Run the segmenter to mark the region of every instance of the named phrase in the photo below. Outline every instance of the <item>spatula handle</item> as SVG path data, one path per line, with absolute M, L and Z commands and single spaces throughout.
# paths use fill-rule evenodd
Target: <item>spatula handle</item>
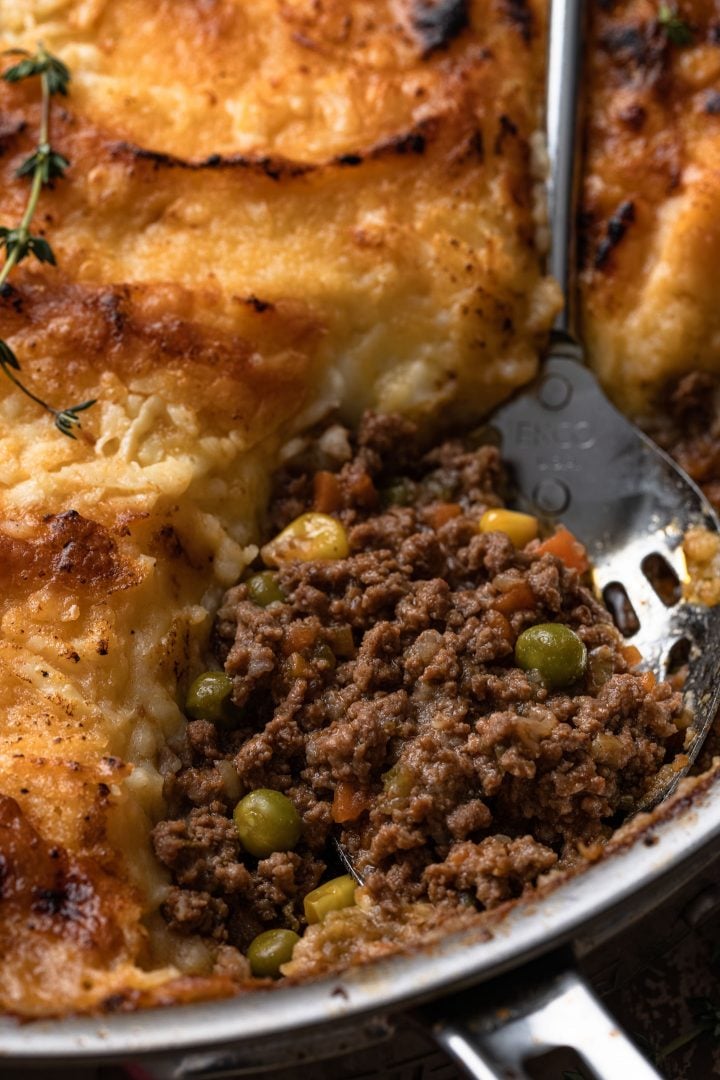
M 562 288 L 566 304 L 557 317 L 554 330 L 576 338 L 576 214 L 581 146 L 580 123 L 580 107 L 584 28 L 586 24 L 586 0 L 552 0 L 550 17 L 547 80 L 546 113 L 547 143 L 549 159 L 548 205 L 551 240 L 548 268 Z

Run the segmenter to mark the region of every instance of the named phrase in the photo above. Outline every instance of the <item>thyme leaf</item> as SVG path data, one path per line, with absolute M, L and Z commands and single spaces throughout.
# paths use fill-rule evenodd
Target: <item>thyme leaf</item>
M 15 266 L 31 254 L 40 262 L 56 265 L 56 260 L 49 242 L 43 237 L 31 234 L 21 228 L 9 229 L 5 227 L 0 227 L 0 248 L 5 248 L 8 257 L 13 256 Z
M 26 208 L 18 225 L 14 227 L 0 226 L 0 251 L 4 250 L 5 259 L 0 271 L 0 296 L 12 269 L 29 256 L 42 263 L 56 265 L 56 257 L 47 238 L 29 231 L 42 188 L 63 176 L 70 162 L 52 147 L 49 139 L 50 99 L 57 94 L 66 95 L 71 75 L 65 64 L 39 44 L 35 55 L 19 49 L 8 50 L 4 55 L 20 56 L 20 60 L 2 73 L 2 79 L 9 83 L 15 83 L 31 78 L 40 77 L 42 98 L 39 136 L 36 150 L 15 170 L 18 178 L 30 178 L 31 183 Z M 21 366 L 13 350 L 7 342 L 0 338 L 0 368 L 5 376 L 26 396 L 53 416 L 55 425 L 60 432 L 71 439 L 75 439 L 74 429 L 81 427 L 79 414 L 95 404 L 95 398 L 64 409 L 56 408 L 29 390 L 18 376 Z
M 88 409 L 96 404 L 96 399 L 92 399 L 56 413 L 55 418 L 55 425 L 61 432 L 70 438 L 75 439 L 76 437 L 73 433 L 72 428 L 81 426 L 78 413 Z
M 43 184 L 47 184 L 57 178 L 61 178 L 69 165 L 68 160 L 60 153 L 52 150 L 49 144 L 45 143 L 39 146 L 21 165 L 16 171 L 15 175 L 19 178 L 25 176 L 32 176 L 37 169 L 41 172 Z
M 50 95 L 60 94 L 67 95 L 67 89 L 71 76 L 68 68 L 60 59 L 47 52 L 42 45 L 38 45 L 38 52 L 33 55 L 26 54 L 23 50 L 9 50 L 16 55 L 23 55 L 24 58 L 4 72 L 3 79 L 8 82 L 18 82 L 34 76 L 43 76 Z
M 8 344 L 4 341 L 0 339 L 0 365 L 4 368 L 6 365 L 14 370 L 20 370 L 20 365 L 14 353 Z

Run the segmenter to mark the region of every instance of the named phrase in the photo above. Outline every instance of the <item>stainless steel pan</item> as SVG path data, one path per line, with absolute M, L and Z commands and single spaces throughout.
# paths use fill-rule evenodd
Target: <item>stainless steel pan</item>
M 503 921 L 494 924 L 490 938 L 481 930 L 459 932 L 432 946 L 418 946 L 412 955 L 399 955 L 303 986 L 249 993 L 228 1001 L 148 1011 L 134 1015 L 18 1024 L 9 1019 L 0 1020 L 0 1054 L 7 1063 L 42 1066 L 116 1059 L 142 1059 L 157 1080 L 229 1076 L 336 1055 L 377 1039 L 393 1026 L 393 1018 L 410 1011 L 469 1073 L 480 1080 L 525 1076 L 523 1061 L 558 1046 L 572 1046 L 600 1080 L 649 1080 L 657 1075 L 621 1032 L 574 968 L 574 957 L 631 924 L 685 885 L 708 860 L 720 834 L 720 763 L 690 795 L 677 795 L 645 825 L 633 842 L 616 839 L 602 861 L 555 889 L 516 906 Z
M 302 986 L 250 993 L 232 1000 L 112 1017 L 39 1022 L 21 1025 L 7 1019 L 0 1022 L 0 1052 L 6 1062 L 39 1065 L 126 1058 L 147 1060 L 152 1076 L 172 1079 L 230 1076 L 334 1055 L 380 1038 L 398 1014 L 411 1010 L 468 1072 L 478 1078 L 523 1077 L 522 1060 L 557 1046 L 573 1046 L 600 1080 L 649 1080 L 657 1075 L 625 1038 L 572 965 L 572 956 L 618 933 L 685 885 L 707 862 L 720 837 L 720 762 L 691 795 L 677 796 L 660 810 L 633 843 L 620 841 L 602 861 L 545 896 L 517 906 L 486 940 L 475 930 L 452 935 L 440 943 Z

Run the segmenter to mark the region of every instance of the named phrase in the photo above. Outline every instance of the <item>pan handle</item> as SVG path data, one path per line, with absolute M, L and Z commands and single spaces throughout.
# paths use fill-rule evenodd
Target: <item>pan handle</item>
M 630 1041 L 574 967 L 571 952 L 563 948 L 526 965 L 518 971 L 430 1003 L 415 1011 L 411 1016 L 473 1080 L 531 1080 L 524 1064 L 530 1059 L 560 1048 L 572 1048 L 584 1064 L 583 1075 L 601 1080 L 663 1080 Z M 284 1072 L 291 1062 L 312 1075 L 312 1062 L 347 1052 L 336 1028 L 331 1036 L 323 1026 L 311 1041 L 302 1040 L 296 1050 L 301 1052 L 297 1062 L 284 1039 L 273 1047 L 262 1041 L 258 1046 L 229 1047 L 126 1066 L 128 1080 L 217 1080 L 221 1077 L 238 1077 L 275 1068 Z M 391 1023 L 368 1020 L 364 1023 L 355 1022 L 345 1044 L 355 1049 L 373 1045 L 393 1031 Z
M 619 1077 L 631 1077 L 635 1080 L 663 1080 L 635 1047 L 579 973 L 569 965 L 567 954 L 561 953 L 483 987 L 472 989 L 424 1008 L 418 1015 L 424 1027 L 430 1027 L 437 1042 L 474 1080 L 531 1080 L 523 1065 L 530 1059 L 560 1048 L 572 1048 L 597 1080 L 615 1080 Z M 443 1013 L 438 1018 L 438 1004 Z

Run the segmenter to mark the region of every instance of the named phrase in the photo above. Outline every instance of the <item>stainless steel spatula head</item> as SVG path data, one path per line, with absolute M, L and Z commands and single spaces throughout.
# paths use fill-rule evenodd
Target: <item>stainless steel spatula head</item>
M 514 477 L 519 507 L 566 526 L 587 546 L 595 585 L 627 639 L 641 651 L 644 665 L 662 679 L 687 661 L 688 673 L 683 689 L 689 723 L 684 751 L 689 764 L 664 771 L 644 807 L 669 794 L 697 755 L 720 704 L 720 608 L 690 603 L 684 594 L 689 580 L 682 540 L 689 529 L 698 527 L 716 533 L 720 530 L 716 514 L 701 492 L 676 464 L 607 400 L 593 375 L 561 346 L 550 353 L 536 384 L 496 412 L 491 423 L 502 435 L 502 457 Z
M 578 174 L 578 123 L 586 0 L 552 0 L 549 39 L 546 114 L 549 164 L 548 201 L 551 241 L 549 269 L 562 288 L 566 304 L 556 321 L 555 336 L 538 382 L 497 412 L 492 421 L 502 434 L 502 457 L 514 473 L 520 504 L 546 518 L 561 520 L 587 546 L 596 585 L 626 636 L 641 652 L 644 664 L 662 678 L 687 660 L 688 673 L 684 688 L 686 712 L 690 718 L 685 747 L 687 765 L 664 770 L 642 806 L 652 805 L 671 792 L 697 755 L 720 702 L 720 609 L 691 604 L 682 590 L 688 581 L 682 539 L 689 528 L 700 527 L 717 534 L 720 526 L 712 507 L 684 472 L 658 447 L 609 403 L 592 374 L 584 367 L 575 329 L 576 225 Z

